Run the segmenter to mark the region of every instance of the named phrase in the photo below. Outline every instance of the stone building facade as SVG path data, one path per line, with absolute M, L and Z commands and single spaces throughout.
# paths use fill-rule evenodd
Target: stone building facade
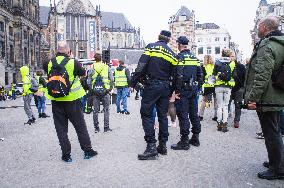
M 102 50 L 111 49 L 138 49 L 144 46 L 144 44 L 140 38 L 140 29 L 134 28 L 122 13 L 105 12 L 101 11 L 100 6 L 96 5 L 95 8 L 89 0 L 60 0 L 56 6 L 44 7 L 40 7 L 40 18 L 43 25 L 42 31 L 44 39 L 42 42 L 45 47 L 42 51 L 48 58 L 52 57 L 55 55 L 58 42 L 62 41 L 66 41 L 69 45 L 75 57 L 80 58 L 89 58 L 93 57 L 93 54 L 97 52 L 102 52 Z
M 19 68 L 23 65 L 28 65 L 32 72 L 40 63 L 40 44 L 41 36 L 40 32 L 39 11 L 39 0 L 0 0 L 0 68 L 0 83 L 6 85 L 12 82 L 19 82 L 21 78 L 20 79 Z
M 260 0 L 259 5 L 257 9 L 256 14 L 254 21 L 255 23 L 254 27 L 251 31 L 252 43 L 253 45 L 257 43 L 259 40 L 258 36 L 257 35 L 257 27 L 261 19 L 269 15 L 277 16 L 280 19 L 281 23 L 279 27 L 279 28 L 283 33 L 284 31 L 284 2 L 278 2 L 269 4 L 267 1 L 268 0 Z
M 102 12 L 102 37 L 103 49 L 108 49 L 106 48 L 115 49 L 138 49 L 143 47 L 143 42 L 141 42 L 140 35 L 140 29 L 138 28 L 139 29 L 134 28 L 128 20 L 122 13 L 106 12 Z
M 177 45 L 176 41 L 179 36 L 187 36 L 189 40 L 189 48 L 194 51 L 195 51 L 196 46 L 195 41 L 195 14 L 193 10 L 191 12 L 188 8 L 184 6 L 182 6 L 175 15 L 171 16 L 168 23 L 169 25 L 169 30 L 171 31 L 172 35 L 171 41 L 170 41 L 169 45 L 173 50 L 173 51 L 177 52 Z
M 229 49 L 230 45 L 229 46 L 231 37 L 229 33 L 226 29 L 222 28 L 221 28 L 217 25 L 213 23 L 205 23 L 203 24 L 196 24 L 195 37 L 196 49 L 195 53 L 198 59 L 203 60 L 205 55 L 210 55 L 215 59 L 217 59 L 221 57 L 221 53 L 222 49 L 226 48 Z

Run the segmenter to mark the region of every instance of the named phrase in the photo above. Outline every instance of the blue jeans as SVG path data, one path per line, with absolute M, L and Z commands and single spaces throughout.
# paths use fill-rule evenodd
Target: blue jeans
M 280 129 L 282 134 L 284 134 L 284 110 L 283 110 L 280 115 Z
M 128 88 L 126 87 L 124 88 L 118 88 L 117 91 L 117 101 L 116 99 L 117 112 L 120 112 L 121 110 L 120 105 L 121 107 L 121 103 L 123 107 L 124 112 L 125 111 L 127 111 L 127 104 Z M 120 102 L 122 101 L 122 103 Z
M 45 111 L 45 105 L 46 107 L 45 103 L 46 99 L 45 96 L 37 96 L 38 104 L 38 113 L 41 114 L 39 113 L 44 113 Z

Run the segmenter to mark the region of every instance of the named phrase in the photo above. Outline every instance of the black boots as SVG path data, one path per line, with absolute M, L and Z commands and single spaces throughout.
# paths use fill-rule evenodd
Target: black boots
M 159 144 L 157 148 L 158 153 L 162 155 L 167 155 L 167 151 L 166 142 L 163 142 L 159 141 Z
M 193 134 L 190 140 L 189 141 L 190 144 L 194 146 L 199 147 L 200 146 L 199 135 L 200 134 Z
M 44 113 L 39 113 L 39 118 L 44 118 L 51 117 L 46 114 Z
M 147 143 L 147 145 L 146 149 L 143 154 L 138 154 L 138 159 L 141 160 L 155 160 L 158 155 L 158 150 L 157 152 L 156 144 L 154 143 Z
M 221 122 L 216 122 L 218 123 L 217 127 L 217 131 L 221 131 L 224 132 L 224 133 L 229 131 L 228 128 L 228 124 L 226 121 L 225 123 Z
M 176 150 L 189 150 L 190 146 L 189 142 L 189 138 L 187 137 L 182 137 L 180 141 L 176 144 L 171 145 L 171 149 Z

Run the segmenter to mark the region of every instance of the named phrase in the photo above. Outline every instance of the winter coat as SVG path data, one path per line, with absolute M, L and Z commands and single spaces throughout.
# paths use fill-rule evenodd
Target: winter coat
M 276 88 L 272 86 L 272 74 L 280 67 L 284 60 L 284 37 L 280 32 L 274 31 L 266 36 L 266 37 L 257 44 L 253 53 L 246 73 L 245 90 L 245 101 L 267 104 L 279 104 L 284 105 L 284 91 Z M 256 110 L 264 112 L 271 111 L 279 111 L 283 109 L 283 107 L 261 107 Z

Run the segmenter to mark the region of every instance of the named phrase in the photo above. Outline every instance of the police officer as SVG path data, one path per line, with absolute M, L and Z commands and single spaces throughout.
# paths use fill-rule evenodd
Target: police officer
M 140 113 L 141 113 L 142 123 L 145 134 L 144 138 L 147 143 L 147 147 L 144 153 L 138 155 L 138 160 L 146 160 L 155 159 L 158 154 L 167 155 L 167 150 L 166 143 L 168 139 L 168 123 L 167 114 L 169 102 L 169 96 L 171 96 L 171 93 L 169 81 L 174 68 L 177 64 L 177 60 L 175 55 L 173 51 L 169 48 L 167 44 L 170 40 L 171 35 L 170 31 L 162 30 L 158 38 L 160 41 L 153 43 L 147 45 L 144 52 L 141 56 L 139 60 L 138 66 L 134 75 L 133 75 L 131 87 L 134 88 L 140 80 L 145 86 L 142 97 Z M 156 105 L 159 123 L 159 145 L 156 149 L 156 141 L 155 136 L 154 121 L 152 117 L 153 108 Z
M 69 59 L 68 53 L 70 50 L 66 43 L 60 43 L 58 48 L 58 52 L 55 58 L 48 62 L 43 65 L 43 69 L 49 75 L 52 69 L 54 63 L 60 64 L 67 61 L 67 63 L 65 66 L 67 72 L 71 83 L 73 83 L 70 90 L 69 94 L 63 97 L 55 98 L 51 96 L 47 93 L 47 97 L 52 101 L 52 110 L 54 121 L 55 127 L 61 148 L 62 152 L 62 160 L 66 162 L 72 162 L 71 153 L 71 146 L 70 142 L 68 138 L 68 119 L 72 123 L 76 131 L 81 148 L 84 152 L 84 158 L 88 159 L 98 154 L 92 148 L 90 138 L 87 129 L 86 124 L 83 113 L 81 109 L 81 104 L 79 99 L 86 94 L 80 83 L 79 76 L 85 76 L 85 70 L 78 62 L 73 59 Z
M 195 146 L 199 146 L 199 133 L 201 132 L 201 128 L 200 121 L 198 115 L 198 104 L 195 102 L 199 87 L 202 83 L 202 73 L 199 62 L 197 59 L 190 51 L 187 47 L 189 40 L 184 36 L 180 36 L 177 41 L 178 45 L 178 49 L 180 52 L 178 55 L 179 62 L 176 71 L 175 79 L 176 85 L 176 93 L 178 93 L 179 98 L 176 102 L 176 107 L 177 115 L 179 120 L 181 140 L 178 143 L 171 146 L 171 149 L 176 150 L 188 150 L 191 144 Z M 190 125 L 189 118 L 192 124 L 192 137 L 189 141 Z

